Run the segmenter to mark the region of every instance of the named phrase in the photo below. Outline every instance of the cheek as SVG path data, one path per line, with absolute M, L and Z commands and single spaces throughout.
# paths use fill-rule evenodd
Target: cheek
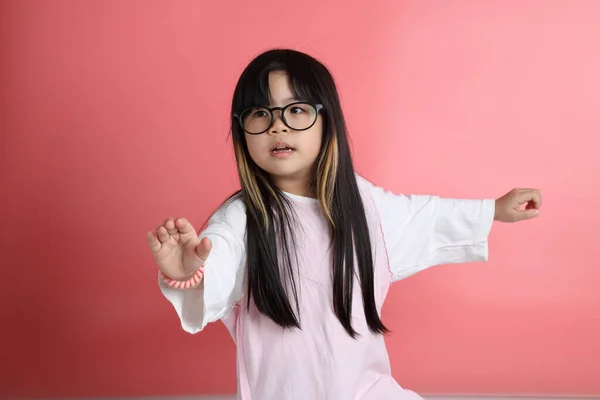
M 253 159 L 256 159 L 263 151 L 265 145 L 261 134 L 258 136 L 246 134 L 245 138 L 246 138 L 247 147 L 250 154 Z
M 311 140 L 309 145 L 311 153 L 315 158 L 319 154 L 323 139 L 322 126 L 320 120 L 311 130 L 309 139 Z

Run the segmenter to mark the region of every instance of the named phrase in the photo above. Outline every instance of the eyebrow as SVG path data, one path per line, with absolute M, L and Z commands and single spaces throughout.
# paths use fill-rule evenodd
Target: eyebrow
M 282 104 L 285 105 L 295 102 L 301 101 L 298 98 L 294 97 L 288 97 L 290 98 L 283 99 Z M 274 103 L 271 102 L 271 107 Z

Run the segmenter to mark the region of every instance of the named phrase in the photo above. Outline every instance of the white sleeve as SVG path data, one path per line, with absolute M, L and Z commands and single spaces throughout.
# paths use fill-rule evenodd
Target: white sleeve
M 240 199 L 235 201 L 216 212 L 210 219 L 207 228 L 198 236 L 210 238 L 213 247 L 205 264 L 203 283 L 199 287 L 188 290 L 175 289 L 168 286 L 158 277 L 160 291 L 174 307 L 180 319 L 182 328 L 186 331 L 193 334 L 203 330 L 208 323 L 217 321 L 229 316 L 234 306 L 244 296 L 245 254 L 245 243 L 243 239 L 245 232 L 246 215 Z
M 360 177 L 363 185 L 367 186 L 378 208 L 393 281 L 400 280 L 432 266 L 443 264 L 465 263 L 479 261 L 488 261 L 488 238 L 491 228 L 495 211 L 495 199 L 454 199 L 428 195 L 409 195 L 395 194 L 374 185 Z

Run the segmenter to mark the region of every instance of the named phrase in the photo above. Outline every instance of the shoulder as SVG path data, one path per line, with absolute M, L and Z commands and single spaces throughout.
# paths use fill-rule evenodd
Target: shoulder
M 381 207 L 381 203 L 385 194 L 385 190 L 383 188 L 376 185 L 368 179 L 361 175 L 357 173 L 355 173 L 358 188 L 363 198 L 367 197 L 371 201 L 372 201 L 377 208 Z
M 358 173 L 355 173 L 355 176 L 358 188 L 362 195 L 367 194 L 371 195 L 376 186 L 366 178 Z
M 409 194 L 401 193 L 397 193 L 377 185 L 361 175 L 356 174 L 358 187 L 363 196 L 367 195 L 371 200 L 380 215 L 386 218 L 392 215 L 398 218 L 402 216 L 406 216 L 413 212 L 415 208 L 419 208 L 423 205 L 436 200 L 436 196 Z
M 221 231 L 225 230 L 230 231 L 240 238 L 243 238 L 245 234 L 246 222 L 246 208 L 239 192 L 236 193 L 226 200 L 223 203 L 210 217 L 205 231 Z
M 371 182 L 370 180 L 359 174 L 355 173 L 356 180 L 359 193 L 362 200 L 364 209 L 368 216 L 376 217 L 377 221 L 381 216 L 381 199 L 382 189 Z

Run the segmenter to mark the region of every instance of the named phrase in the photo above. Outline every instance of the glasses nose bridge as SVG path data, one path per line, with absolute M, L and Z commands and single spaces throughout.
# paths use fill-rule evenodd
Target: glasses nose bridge
M 275 117 L 275 112 L 278 111 L 280 112 L 280 117 L 283 118 L 284 113 L 284 109 L 287 107 L 271 107 L 270 110 L 273 116 L 274 119 Z
M 287 125 L 284 118 L 284 112 L 286 107 L 273 107 L 269 109 L 272 117 L 271 126 L 272 128 L 276 125 L 278 118 L 283 125 L 285 130 L 286 128 L 287 130 Z M 279 118 L 277 116 L 276 111 L 279 111 Z

